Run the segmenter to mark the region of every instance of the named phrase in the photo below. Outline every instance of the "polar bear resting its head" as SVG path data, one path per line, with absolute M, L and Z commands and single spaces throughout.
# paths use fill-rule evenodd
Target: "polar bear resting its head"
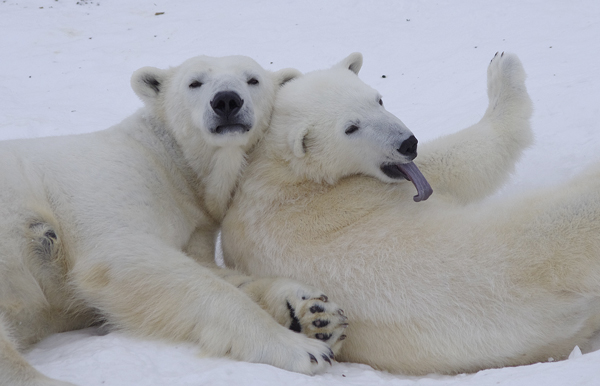
M 345 335 L 346 317 L 320 290 L 286 279 L 257 279 L 215 266 L 214 257 L 216 234 L 249 150 L 259 140 L 269 123 L 275 96 L 280 86 L 299 74 L 293 68 L 270 73 L 250 58 L 238 56 L 215 58 L 201 56 L 169 69 L 143 68 L 132 74 L 132 86 L 146 106 L 111 129 L 89 134 L 0 142 L 0 297 L 0 384 L 18 386 L 60 386 L 68 384 L 47 378 L 31 367 L 17 351 L 50 334 L 85 327 L 101 321 L 137 336 L 197 343 L 207 354 L 272 365 L 310 375 L 329 366 Z
M 356 82 L 356 77 L 362 65 L 362 56 L 355 52 L 329 71 L 315 71 L 293 86 L 282 89 L 283 95 L 277 99 L 277 108 L 273 126 L 286 128 L 274 130 L 273 137 L 287 134 L 287 138 L 279 138 L 284 146 L 288 145 L 293 150 L 288 156 L 290 166 L 297 174 L 318 182 L 323 181 L 332 184 L 344 176 L 360 173 L 377 177 L 383 181 L 390 182 L 407 179 L 413 182 L 418 191 L 414 201 L 426 200 L 432 193 L 430 186 L 412 161 L 417 155 L 417 140 L 407 127 L 395 116 L 384 109 L 381 95 L 363 82 Z M 346 86 L 341 91 L 337 85 L 341 83 Z M 290 121 L 289 116 L 302 118 Z M 336 77 L 331 76 L 332 71 L 336 71 Z
M 323 288 L 338 301 L 352 320 L 347 338 L 338 359 L 365 363 L 380 369 L 411 374 L 472 372 L 485 368 L 531 363 L 567 357 L 575 345 L 589 350 L 590 337 L 600 329 L 600 171 L 598 167 L 566 186 L 505 200 L 480 200 L 500 188 L 532 137 L 529 121 L 532 110 L 521 63 L 515 55 L 498 53 L 487 68 L 489 106 L 480 121 L 473 126 L 419 146 L 419 155 L 414 161 L 435 191 L 427 201 L 413 202 L 414 186 L 396 176 L 403 175 L 386 165 L 405 165 L 414 158 L 410 132 L 379 105 L 380 96 L 357 77 L 361 57 L 355 54 L 330 69 L 307 74 L 286 84 L 278 95 L 270 130 L 254 152 L 222 225 L 222 241 L 226 263 L 253 274 L 289 276 Z M 418 197 L 425 198 L 430 190 L 417 184 Z M 422 182 L 419 174 L 399 170 L 409 177 Z
M 205 199 L 208 203 L 208 210 L 216 219 L 220 219 L 231 196 L 233 185 L 237 180 L 247 152 L 261 137 L 269 123 L 275 95 L 279 87 L 300 74 L 296 69 L 286 69 L 273 73 L 266 71 L 250 58 L 243 56 L 232 56 L 215 59 L 210 57 L 200 56 L 188 60 L 179 66 L 165 70 L 152 67 L 144 67 L 134 73 L 131 80 L 132 88 L 146 105 L 146 116 L 153 125 L 171 128 L 170 132 L 180 147 L 187 162 L 194 172 L 207 181 L 203 184 L 207 187 Z

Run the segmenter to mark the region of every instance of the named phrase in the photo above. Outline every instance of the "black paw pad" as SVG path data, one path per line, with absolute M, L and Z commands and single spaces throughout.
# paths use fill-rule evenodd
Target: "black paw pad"
M 309 309 L 311 313 L 319 313 L 324 312 L 324 308 L 322 306 L 318 305 L 314 305 Z
M 314 320 L 312 324 L 316 327 L 323 327 L 327 326 L 330 322 L 327 320 Z
M 287 306 L 289 311 L 292 322 L 289 327 L 290 330 L 300 333 L 302 329 L 301 325 L 299 321 L 299 320 L 295 314 L 295 310 L 294 309 L 289 302 L 287 302 Z
M 315 335 L 315 338 L 319 340 L 326 341 L 330 339 L 332 335 L 331 334 L 319 333 Z

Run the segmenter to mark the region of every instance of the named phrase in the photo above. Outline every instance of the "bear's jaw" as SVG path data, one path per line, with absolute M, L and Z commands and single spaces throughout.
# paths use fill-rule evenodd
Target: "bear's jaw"
M 383 164 L 380 168 L 383 173 L 390 178 L 395 179 L 399 179 L 403 178 L 410 181 L 409 177 L 395 164 Z
M 233 134 L 243 134 L 249 131 L 253 127 L 245 124 L 225 124 L 221 125 L 215 127 L 215 128 L 211 129 L 211 133 L 216 135 Z
M 379 167 L 383 173 L 390 178 L 397 180 L 403 178 L 412 182 L 417 190 L 417 194 L 413 198 L 415 202 L 426 201 L 433 192 L 431 187 L 414 162 L 410 162 L 402 164 L 383 164 Z

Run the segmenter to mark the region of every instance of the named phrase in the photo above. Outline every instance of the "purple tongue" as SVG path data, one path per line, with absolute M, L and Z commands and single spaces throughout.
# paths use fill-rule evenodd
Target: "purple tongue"
M 411 163 L 399 164 L 397 165 L 398 169 L 407 176 L 409 180 L 413 183 L 416 189 L 418 194 L 413 197 L 414 201 L 417 202 L 426 200 L 433 192 L 431 187 L 425 178 L 417 167 L 413 162 L 409 162 Z

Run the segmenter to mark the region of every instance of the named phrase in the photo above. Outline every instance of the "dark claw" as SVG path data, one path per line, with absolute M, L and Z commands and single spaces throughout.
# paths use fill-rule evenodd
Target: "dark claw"
M 324 302 L 328 302 L 328 297 L 326 295 L 322 295 L 317 299 L 319 299 Z
M 318 313 L 324 312 L 324 308 L 322 306 L 318 305 L 312 305 L 314 306 L 310 307 L 310 312 L 314 314 L 315 313 L 320 312 Z
M 322 354 L 322 358 L 326 361 L 331 365 L 332 365 L 332 363 L 330 359 L 324 354 Z
M 340 341 L 346 339 L 347 336 L 345 335 L 341 335 L 339 338 Z
M 332 359 L 334 359 L 334 354 L 332 350 L 331 349 L 330 347 L 329 352 L 329 357 Z
M 313 355 L 309 353 L 311 363 L 319 364 L 318 363 L 318 362 L 314 355 Z
M 330 322 L 327 320 L 314 320 L 312 324 L 316 327 L 323 327 L 327 326 Z

